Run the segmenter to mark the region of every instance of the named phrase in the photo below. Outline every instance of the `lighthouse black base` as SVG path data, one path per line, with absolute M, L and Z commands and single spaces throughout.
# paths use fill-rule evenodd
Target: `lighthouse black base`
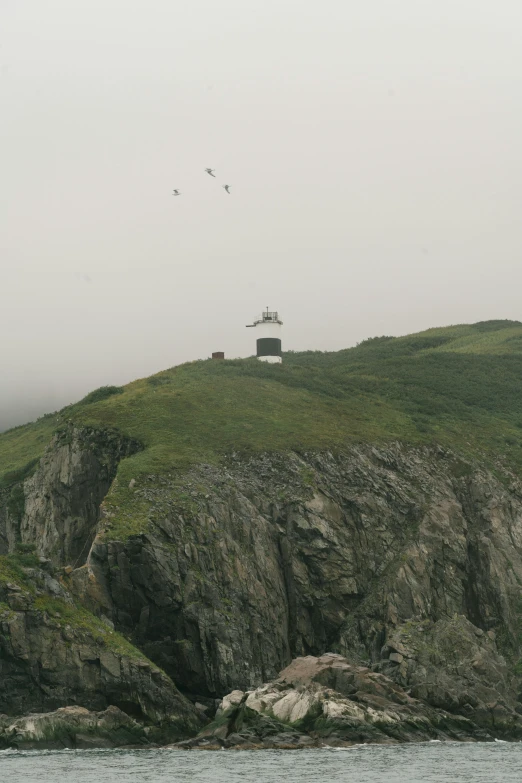
M 276 338 L 261 338 L 256 341 L 257 349 L 257 357 L 281 357 L 282 353 L 281 346 L 281 340 Z

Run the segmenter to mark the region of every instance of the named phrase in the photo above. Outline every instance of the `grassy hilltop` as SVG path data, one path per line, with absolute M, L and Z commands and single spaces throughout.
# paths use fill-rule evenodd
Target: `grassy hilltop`
M 225 361 L 198 361 L 182 365 L 119 388 L 111 387 L 97 390 L 75 405 L 0 435 L 0 488 L 30 473 L 54 431 L 70 421 L 105 429 L 115 429 L 142 442 L 144 451 L 122 462 L 118 473 L 121 487 L 130 477 L 167 472 L 201 461 L 214 462 L 225 452 L 323 448 L 339 448 L 348 442 L 399 439 L 412 443 L 440 443 L 458 448 L 462 452 L 487 458 L 502 455 L 508 460 L 522 465 L 522 322 L 492 321 L 468 325 L 439 328 L 400 338 L 381 337 L 367 340 L 353 348 L 332 353 L 313 352 L 287 353 L 282 366 L 269 365 L 253 359 Z

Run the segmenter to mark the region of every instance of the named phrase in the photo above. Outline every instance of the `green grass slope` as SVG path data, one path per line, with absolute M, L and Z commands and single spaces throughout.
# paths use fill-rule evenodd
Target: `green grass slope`
M 494 321 L 442 328 L 400 338 L 381 337 L 368 340 L 353 348 L 333 353 L 313 352 L 287 353 L 281 366 L 268 365 L 253 359 L 226 361 L 199 361 L 176 367 L 118 389 L 98 389 L 79 403 L 57 414 L 0 435 L 0 488 L 29 473 L 55 429 L 69 420 L 99 428 L 116 429 L 143 442 L 144 451 L 122 462 L 113 494 L 115 502 L 130 478 L 173 471 L 201 461 L 216 462 L 227 451 L 254 452 L 264 450 L 339 448 L 353 441 L 380 441 L 398 438 L 414 444 L 440 442 L 468 454 L 487 458 L 501 455 L 513 463 L 522 465 L 522 322 Z

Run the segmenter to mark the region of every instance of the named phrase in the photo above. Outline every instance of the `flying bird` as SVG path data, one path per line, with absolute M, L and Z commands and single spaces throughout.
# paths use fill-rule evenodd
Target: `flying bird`
M 229 195 L 230 193 L 230 187 L 232 186 L 228 185 L 223 185 L 223 187 L 226 191 Z
M 181 195 L 180 194 L 180 191 L 178 189 L 174 189 L 172 195 L 177 196 Z
M 207 168 L 206 167 L 205 172 L 209 174 L 210 176 L 215 177 L 215 174 L 212 172 L 216 171 L 210 168 Z

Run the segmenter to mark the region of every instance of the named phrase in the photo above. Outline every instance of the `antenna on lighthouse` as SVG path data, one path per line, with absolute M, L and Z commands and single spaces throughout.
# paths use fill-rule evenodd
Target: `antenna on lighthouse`
M 265 312 L 252 324 L 247 325 L 247 327 L 256 328 L 256 355 L 259 360 L 271 363 L 282 363 L 281 335 L 281 328 L 283 323 L 279 318 L 278 313 L 274 311 L 269 311 L 268 305 Z

